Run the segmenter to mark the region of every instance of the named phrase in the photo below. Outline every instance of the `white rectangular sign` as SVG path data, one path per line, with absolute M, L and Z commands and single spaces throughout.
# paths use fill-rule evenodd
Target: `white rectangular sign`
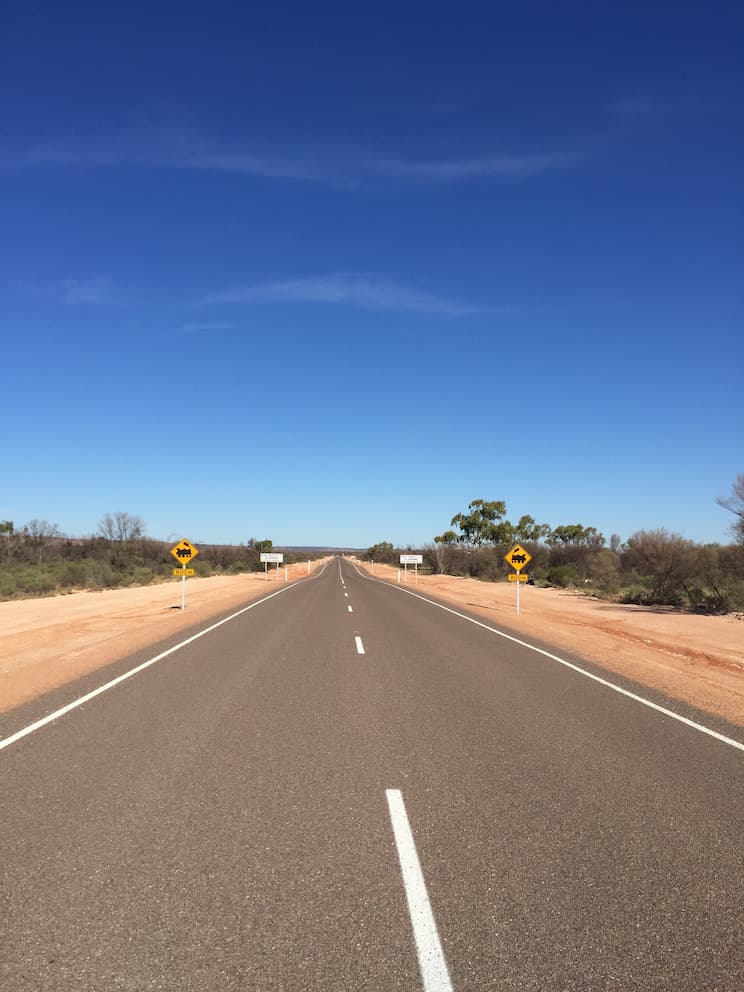
M 405 554 L 400 556 L 400 564 L 423 564 L 423 555 L 419 554 Z
M 267 562 L 274 563 L 274 562 L 278 563 L 283 562 L 283 553 L 260 553 L 260 560 L 262 563 Z

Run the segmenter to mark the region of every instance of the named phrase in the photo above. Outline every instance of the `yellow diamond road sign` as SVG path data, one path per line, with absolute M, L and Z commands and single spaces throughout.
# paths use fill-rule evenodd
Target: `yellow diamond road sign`
M 187 563 L 193 560 L 199 552 L 198 549 L 185 538 L 171 549 L 171 553 L 176 560 L 183 564 Z
M 505 560 L 514 568 L 519 572 L 533 557 L 517 543 L 505 556 Z

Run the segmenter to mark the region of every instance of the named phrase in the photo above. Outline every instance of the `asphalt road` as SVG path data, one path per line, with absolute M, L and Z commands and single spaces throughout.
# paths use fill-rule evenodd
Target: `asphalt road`
M 320 576 L 292 586 L 0 751 L 0 987 L 4 990 L 138 990 L 324 990 L 422 990 L 653 990 L 739 992 L 744 988 L 743 805 L 744 753 L 406 592 L 358 574 L 351 563 L 334 559 Z M 2 738 L 147 658 L 141 655 L 2 718 Z

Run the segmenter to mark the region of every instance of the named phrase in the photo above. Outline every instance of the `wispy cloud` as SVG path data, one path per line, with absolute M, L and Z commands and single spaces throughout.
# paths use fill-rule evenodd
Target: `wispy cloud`
M 369 164 L 380 174 L 404 180 L 432 182 L 452 182 L 475 178 L 500 177 L 525 178 L 575 162 L 575 155 L 552 154 L 525 156 L 497 156 L 487 155 L 462 158 L 422 159 L 381 159 Z
M 48 284 L 42 284 L 27 282 L 20 284 L 19 289 L 37 296 L 65 304 L 76 305 L 123 306 L 125 302 L 109 277 L 94 277 L 92 278 L 67 278 Z
M 426 148 L 409 149 L 405 154 L 398 149 L 366 146 L 273 144 L 257 141 L 240 144 L 210 138 L 194 130 L 168 126 L 133 128 L 18 147 L 0 147 L 0 170 L 12 171 L 48 168 L 88 169 L 135 168 L 182 170 L 232 174 L 276 180 L 303 182 L 341 189 L 383 189 L 403 185 L 462 182 L 478 178 L 501 180 L 532 177 L 549 170 L 563 167 L 575 160 L 575 156 L 562 152 L 543 152 L 535 154 L 494 154 L 493 149 L 467 149 L 458 145 L 457 156 Z
M 309 304 L 342 305 L 367 309 L 414 313 L 439 314 L 445 316 L 463 316 L 486 312 L 489 308 L 470 304 L 387 281 L 368 277 L 335 274 L 260 283 L 233 287 L 210 294 L 201 301 L 206 304 Z
M 206 334 L 236 329 L 238 325 L 234 322 L 222 321 L 190 321 L 180 325 L 174 332 L 180 334 L 198 334 L 202 333 Z

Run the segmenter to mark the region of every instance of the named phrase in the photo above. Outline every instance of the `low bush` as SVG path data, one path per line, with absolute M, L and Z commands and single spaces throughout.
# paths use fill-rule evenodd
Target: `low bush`
M 565 588 L 576 586 L 577 576 L 576 570 L 572 566 L 566 565 L 559 565 L 553 567 L 548 570 L 546 577 L 547 582 L 554 586 Z
M 64 588 L 85 588 L 88 583 L 88 563 L 84 561 L 73 561 L 65 563 L 59 577 L 60 586 Z
M 4 574 L 0 574 L 0 598 L 5 599 L 11 599 L 17 594 L 18 588 L 16 577 L 12 574 L 6 573 Z

